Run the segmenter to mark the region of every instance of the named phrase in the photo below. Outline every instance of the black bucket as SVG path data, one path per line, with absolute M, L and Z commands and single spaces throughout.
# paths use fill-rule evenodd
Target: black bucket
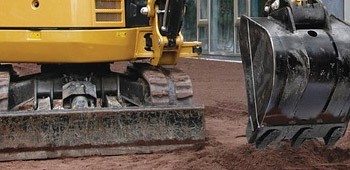
M 269 17 L 250 18 L 246 16 L 241 16 L 240 37 L 240 45 L 245 75 L 248 101 L 249 121 L 247 132 L 248 142 L 257 144 L 257 148 L 264 148 L 273 141 L 291 140 L 294 147 L 300 146 L 304 140 L 322 137 L 327 145 L 334 145 L 339 138 L 344 135 L 349 120 L 350 98 L 350 81 L 349 77 L 350 55 L 350 26 L 333 16 L 329 16 L 321 3 L 318 8 L 314 8 L 318 16 L 323 11 L 324 17 L 318 17 L 316 24 L 307 25 L 301 18 L 297 8 L 286 7 L 271 13 Z M 299 21 L 303 21 L 300 25 Z M 297 22 L 296 17 L 299 17 Z

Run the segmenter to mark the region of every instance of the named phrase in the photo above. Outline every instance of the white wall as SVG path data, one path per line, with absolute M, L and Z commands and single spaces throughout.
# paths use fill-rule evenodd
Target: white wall
M 350 23 L 350 0 L 344 0 L 344 8 L 345 20 Z

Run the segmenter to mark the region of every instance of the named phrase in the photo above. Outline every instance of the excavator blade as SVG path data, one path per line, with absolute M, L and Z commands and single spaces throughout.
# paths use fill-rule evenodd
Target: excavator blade
M 165 68 L 161 67 L 153 67 L 146 63 L 129 64 L 126 73 L 117 73 L 110 71 L 110 64 L 41 65 L 41 73 L 21 77 L 16 75 L 11 65 L 4 65 L 0 66 L 0 131 L 0 161 L 44 159 L 72 157 L 131 154 L 135 153 L 149 153 L 165 151 L 171 151 L 177 149 L 197 149 L 203 146 L 205 140 L 204 105 L 196 105 L 192 103 L 193 92 L 191 78 L 179 69 L 172 67 Z
M 306 139 L 323 138 L 326 145 L 332 146 L 345 134 L 349 119 L 350 97 L 350 81 L 349 77 L 350 55 L 350 27 L 347 23 L 327 14 L 321 3 L 315 3 L 311 12 L 295 6 L 282 8 L 272 13 L 267 17 L 260 17 L 252 18 L 245 16 L 241 17 L 240 34 L 240 45 L 246 82 L 249 116 L 249 121 L 247 129 L 247 138 L 250 143 L 255 143 L 258 149 L 263 149 L 273 141 L 290 140 L 293 147 L 299 147 Z
M 117 155 L 135 153 L 148 153 L 173 150 L 179 148 L 185 148 L 198 147 L 202 145 L 205 139 L 204 120 L 204 107 L 200 105 L 186 105 L 182 106 L 133 107 L 116 109 L 108 108 L 76 110 L 64 110 L 34 111 L 30 112 L 26 111 L 4 113 L 0 113 L 0 161 L 40 159 L 67 157 L 96 156 L 103 155 Z

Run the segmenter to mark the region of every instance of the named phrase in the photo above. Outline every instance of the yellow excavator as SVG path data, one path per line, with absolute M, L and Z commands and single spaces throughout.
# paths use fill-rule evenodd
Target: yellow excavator
M 204 106 L 192 104 L 193 91 L 190 77 L 178 69 L 170 66 L 176 64 L 180 57 L 200 57 L 201 51 L 201 42 L 185 42 L 181 32 L 181 28 L 186 9 L 184 0 L 32 0 L 10 1 L 1 0 L 0 11 L 0 63 L 9 63 L 0 65 L 0 161 L 38 159 L 100 155 L 115 155 L 133 153 L 149 153 L 199 145 L 204 142 Z M 25 76 L 18 76 L 10 63 L 38 63 L 41 67 L 41 73 Z M 118 61 L 131 61 L 125 73 L 117 73 L 110 71 L 110 63 Z
M 263 149 L 272 142 L 285 140 L 290 141 L 293 147 L 299 147 L 306 139 L 323 138 L 326 145 L 333 146 L 345 133 L 349 122 L 350 110 L 350 25 L 335 17 L 329 15 L 321 0 L 270 0 L 266 2 L 265 11 L 268 15 L 267 17 L 249 17 L 245 16 L 241 17 L 240 34 L 240 43 L 242 58 L 246 81 L 248 103 L 249 121 L 247 129 L 247 138 L 250 143 L 255 143 L 258 149 Z

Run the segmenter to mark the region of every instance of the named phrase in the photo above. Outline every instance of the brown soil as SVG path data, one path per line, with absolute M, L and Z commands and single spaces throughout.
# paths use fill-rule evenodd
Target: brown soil
M 33 169 L 55 169 L 59 170 L 72 169 L 78 170 L 83 169 L 104 169 L 108 170 L 117 169 L 186 169 L 190 170 L 199 169 L 238 169 L 242 170 L 249 169 L 350 169 L 350 136 L 348 131 L 346 135 L 334 148 L 326 148 L 321 142 L 316 140 L 307 142 L 302 148 L 296 149 L 291 149 L 287 143 L 276 144 L 262 151 L 255 150 L 253 145 L 247 143 L 245 136 L 245 128 L 247 120 L 246 101 L 245 90 L 243 76 L 242 65 L 231 63 L 184 59 L 179 63 L 178 67 L 190 74 L 193 80 L 195 91 L 195 103 L 206 104 L 206 118 L 207 140 L 205 148 L 198 150 L 183 150 L 167 153 L 143 155 L 134 155 L 103 157 L 73 158 L 39 161 L 21 161 L 0 163 L 0 169 L 22 169 L 26 170 Z M 36 72 L 31 66 L 26 65 L 17 69 Z M 122 64 L 117 64 L 112 66 L 114 70 L 122 69 L 126 65 Z

